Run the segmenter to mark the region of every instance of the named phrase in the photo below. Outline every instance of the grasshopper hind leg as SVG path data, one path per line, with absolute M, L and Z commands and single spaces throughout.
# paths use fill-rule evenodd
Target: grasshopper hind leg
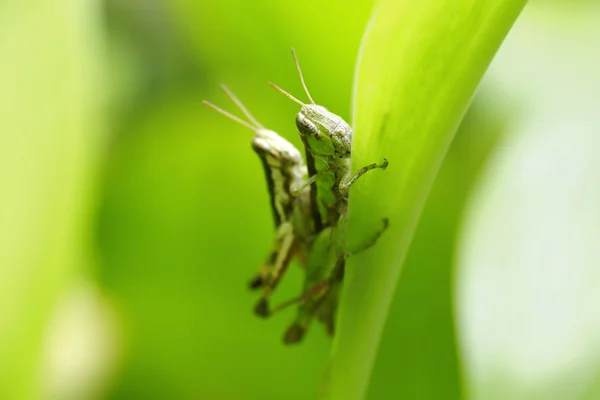
M 269 301 L 271 295 L 286 272 L 293 257 L 298 252 L 298 247 L 297 238 L 294 233 L 290 223 L 281 225 L 277 233 L 273 250 L 256 277 L 250 281 L 250 289 L 262 289 L 261 297 L 254 308 L 254 313 L 258 316 L 265 318 L 270 316 Z
M 258 273 L 251 278 L 248 283 L 248 287 L 251 291 L 255 291 L 264 288 L 268 284 L 269 276 L 275 268 L 275 264 L 277 257 L 277 251 L 273 251 L 269 256 L 266 261 L 264 261 L 260 268 Z
M 330 289 L 330 292 L 327 297 L 320 309 L 318 316 L 319 321 L 322 322 L 325 327 L 326 331 L 329 336 L 333 337 L 335 333 L 336 320 L 337 310 L 339 298 L 339 294 L 341 283 L 337 284 L 333 284 Z
M 257 290 L 265 287 L 269 279 L 269 275 L 274 273 L 276 270 L 278 257 L 281 251 L 282 241 L 278 234 L 276 236 L 275 243 L 273 249 L 267 258 L 263 263 L 260 268 L 258 273 L 249 281 L 248 286 L 250 290 Z
M 298 316 L 296 320 L 292 324 L 286 331 L 283 338 L 283 342 L 286 344 L 295 344 L 301 342 L 305 335 L 310 325 L 314 318 L 317 314 L 318 310 L 323 302 L 324 298 L 320 298 L 311 305 L 310 309 Z
M 316 318 L 324 324 L 329 335 L 333 336 L 335 329 L 335 319 L 337 304 L 337 284 L 320 287 L 326 291 L 323 296 L 311 302 L 310 306 L 302 312 L 286 331 L 283 338 L 284 344 L 293 344 L 301 342 L 311 323 Z

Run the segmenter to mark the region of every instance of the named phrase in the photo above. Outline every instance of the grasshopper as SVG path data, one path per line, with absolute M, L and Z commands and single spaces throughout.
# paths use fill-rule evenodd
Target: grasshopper
M 384 228 L 357 250 L 350 252 L 346 251 L 345 238 L 345 220 L 347 212 L 349 189 L 361 176 L 373 169 L 386 169 L 388 165 L 387 159 L 380 164 L 373 163 L 358 170 L 355 174 L 351 174 L 351 148 L 353 131 L 349 124 L 339 116 L 316 104 L 310 94 L 304 80 L 297 56 L 292 47 L 292 52 L 301 82 L 310 104 L 305 104 L 275 84 L 269 84 L 277 90 L 302 107 L 296 118 L 296 125 L 304 145 L 309 177 L 301 187 L 311 187 L 310 193 L 312 208 L 312 223 L 316 237 L 310 244 L 303 295 L 282 304 L 270 312 L 274 312 L 295 303 L 300 303 L 297 317 L 284 336 L 284 343 L 296 343 L 302 339 L 310 323 L 315 317 L 324 323 L 329 333 L 333 334 L 335 327 L 335 317 L 339 295 L 343 281 L 346 258 L 373 245 L 388 226 L 387 218 L 383 220 Z
M 273 246 L 268 256 L 261 266 L 257 276 L 250 281 L 250 289 L 262 289 L 261 297 L 254 309 L 257 315 L 265 317 L 268 313 L 268 302 L 269 298 L 286 271 L 292 258 L 296 257 L 303 266 L 307 262 L 308 242 L 313 236 L 312 211 L 310 200 L 310 189 L 304 186 L 307 170 L 299 150 L 292 144 L 275 132 L 261 125 L 227 86 L 223 85 L 221 87 L 251 123 L 245 121 L 207 101 L 203 103 L 243 126 L 255 132 L 252 142 L 252 147 L 262 161 L 270 197 L 270 201 L 276 230 Z

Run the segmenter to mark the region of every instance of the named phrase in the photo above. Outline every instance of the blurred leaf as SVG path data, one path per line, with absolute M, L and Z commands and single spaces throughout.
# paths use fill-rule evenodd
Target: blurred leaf
M 0 209 L 0 375 L 0 399 L 23 399 L 38 398 L 41 390 L 39 386 L 42 342 L 56 300 L 74 272 L 81 268 L 89 236 L 90 194 L 99 153 L 99 133 L 102 123 L 99 113 L 98 53 L 101 48 L 99 40 L 99 5 L 93 1 L 62 1 L 44 2 L 5 1 L 0 8 L 0 70 Z
M 598 135 L 600 79 L 599 10 L 597 4 L 573 8 L 567 3 L 554 9 L 530 7 L 524 14 L 491 67 L 490 81 L 512 95 L 519 109 L 526 110 L 493 159 L 471 204 L 472 211 L 467 217 L 459 248 L 457 286 L 458 325 L 469 393 L 475 399 L 598 399 L 600 360 L 600 252 L 597 245 L 600 235 L 600 139 Z
M 175 18 L 180 22 L 183 38 L 192 49 L 198 63 L 206 72 L 204 78 L 212 88 L 222 81 L 229 83 L 237 81 L 247 86 L 253 88 L 252 93 L 267 93 L 279 100 L 275 109 L 269 108 L 269 119 L 276 115 L 288 116 L 282 132 L 291 131 L 291 136 L 297 136 L 293 123 L 295 106 L 266 86 L 270 80 L 294 93 L 303 93 L 289 50 L 293 46 L 297 50 L 303 70 L 313 97 L 343 117 L 349 119 L 352 75 L 361 36 L 367 23 L 374 0 L 355 2 L 350 7 L 345 0 L 309 0 L 298 2 L 261 0 L 249 2 L 244 0 L 224 0 L 218 3 L 210 2 L 193 2 L 182 0 L 170 0 Z
M 374 231 L 383 217 L 390 218 L 390 227 L 375 248 L 348 261 L 346 287 L 339 312 L 339 329 L 335 339 L 330 368 L 325 381 L 327 397 L 333 399 L 358 399 L 364 397 L 386 317 L 402 264 L 424 201 L 454 133 L 486 68 L 524 4 L 525 0 L 445 2 L 402 2 L 383 0 L 377 7 L 364 39 L 355 81 L 354 124 L 355 133 L 353 165 L 357 168 L 388 157 L 390 165 L 387 171 L 368 175 L 353 188 L 350 210 L 349 243 L 356 243 L 368 232 Z

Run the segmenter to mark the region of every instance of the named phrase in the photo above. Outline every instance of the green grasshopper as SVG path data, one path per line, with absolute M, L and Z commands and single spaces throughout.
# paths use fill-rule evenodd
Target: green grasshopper
M 338 300 L 343 280 L 346 258 L 373 245 L 389 224 L 385 218 L 383 229 L 361 247 L 351 252 L 346 251 L 345 238 L 345 221 L 347 210 L 349 189 L 363 174 L 374 169 L 386 169 L 388 162 L 384 159 L 382 164 L 373 163 L 360 169 L 352 176 L 351 169 L 351 160 L 352 128 L 339 116 L 316 104 L 312 98 L 304 81 L 301 69 L 293 47 L 292 52 L 302 85 L 311 104 L 305 104 L 273 83 L 269 84 L 302 107 L 296 118 L 296 125 L 305 147 L 309 178 L 302 187 L 311 187 L 312 223 L 317 237 L 310 243 L 304 288 L 304 294 L 283 304 L 270 311 L 274 312 L 295 303 L 300 303 L 297 317 L 284 336 L 284 343 L 296 343 L 302 339 L 311 322 L 315 317 L 324 323 L 329 333 L 333 335 Z
M 269 298 L 286 271 L 292 258 L 296 257 L 303 266 L 307 262 L 308 242 L 315 235 L 311 217 L 312 209 L 310 198 L 310 188 L 303 186 L 307 172 L 299 151 L 295 146 L 273 131 L 267 129 L 259 123 L 236 96 L 223 84 L 221 87 L 252 124 L 245 121 L 207 101 L 203 103 L 236 122 L 255 132 L 252 142 L 252 147 L 262 161 L 267 182 L 276 231 L 273 246 L 255 278 L 250 281 L 250 289 L 262 289 L 261 298 L 255 307 L 255 313 L 261 316 L 267 316 Z

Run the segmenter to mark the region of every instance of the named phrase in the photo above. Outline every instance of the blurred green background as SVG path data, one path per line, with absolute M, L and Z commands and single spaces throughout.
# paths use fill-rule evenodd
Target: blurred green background
M 353 72 L 360 42 L 374 1 L 344 2 L 340 0 L 291 2 L 225 0 L 218 2 L 171 0 L 61 1 L 6 2 L 0 6 L 0 139 L 0 398 L 110 399 L 315 399 L 331 341 L 316 324 L 301 346 L 285 347 L 280 340 L 295 311 L 289 310 L 267 321 L 255 318 L 251 311 L 257 296 L 245 288 L 271 244 L 272 224 L 262 166 L 250 147 L 251 133 L 200 104 L 204 98 L 231 111 L 235 109 L 218 87 L 226 82 L 261 122 L 300 146 L 293 120 L 298 107 L 265 85 L 269 80 L 302 98 L 289 47 L 295 46 L 310 90 L 315 100 L 349 120 Z M 394 300 L 369 389 L 368 399 L 458 399 L 468 395 L 469 378 L 464 376 L 453 309 L 456 249 L 466 208 L 482 171 L 519 116 L 528 114 L 529 106 L 516 106 L 520 82 L 510 82 L 501 77 L 482 88 L 457 135 L 427 203 Z M 525 14 L 516 42 L 525 43 L 559 26 L 569 30 L 583 14 L 600 16 L 597 6 L 566 11 L 554 2 L 537 2 L 533 12 Z M 280 300 L 295 296 L 301 286 L 301 272 L 293 267 L 275 296 Z M 553 93 L 575 102 L 579 93 Z M 552 67 L 552 61 L 538 62 L 535 68 Z M 599 31 L 593 29 L 584 34 L 591 40 Z M 529 70 L 516 71 L 526 80 Z M 577 66 L 577 53 L 568 55 Z

